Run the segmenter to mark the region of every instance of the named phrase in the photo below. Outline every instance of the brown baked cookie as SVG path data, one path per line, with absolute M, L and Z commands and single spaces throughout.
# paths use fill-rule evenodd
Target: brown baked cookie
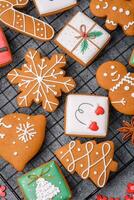
M 48 24 L 42 21 L 31 16 L 18 11 L 16 8 L 22 8 L 26 6 L 28 4 L 29 0 L 0 0 L 0 21 L 10 28 L 14 30 L 25 34 L 36 39 L 47 41 L 52 39 L 54 35 L 54 29 Z
M 106 17 L 106 20 L 105 25 L 107 28 L 107 29 L 111 30 L 111 31 L 116 29 L 119 24 L 122 28 L 125 34 L 129 36 L 133 36 L 134 34 L 134 0 L 91 0 L 90 7 L 91 12 L 96 16 L 99 17 Z
M 21 92 L 17 99 L 17 100 L 19 107 L 30 107 L 33 101 L 39 104 L 42 103 L 43 108 L 47 111 L 49 112 L 53 112 L 58 107 L 59 103 L 58 99 L 56 97 L 60 97 L 62 92 L 69 93 L 71 90 L 75 88 L 75 84 L 74 80 L 70 77 L 66 77 L 65 75 L 65 71 L 61 70 L 66 65 L 66 61 L 64 55 L 60 54 L 56 54 L 51 57 L 51 60 L 46 57 L 41 58 L 40 53 L 34 49 L 29 49 L 26 54 L 25 56 L 26 64 L 23 65 L 21 69 L 15 69 L 10 72 L 9 71 L 8 77 L 9 81 L 13 84 L 18 84 L 19 88 Z
M 43 143 L 45 136 L 46 119 L 43 115 L 31 116 L 24 114 L 15 113 L 13 114 L 9 114 L 2 118 L 0 118 L 0 157 L 1 157 L 12 165 L 13 165 L 16 170 L 18 171 L 22 171 L 27 163 L 28 162 L 37 154 Z
M 118 166 L 117 162 L 113 161 L 114 151 L 114 145 L 112 141 L 108 141 L 98 144 L 97 145 L 95 141 L 89 141 L 85 143 L 81 144 L 79 140 L 75 140 L 77 141 L 72 141 L 68 144 L 67 144 L 56 151 L 55 153 L 57 157 L 61 162 L 66 169 L 73 175 L 75 171 L 76 172 L 80 175 L 82 179 L 86 179 L 90 178 L 94 183 L 97 187 L 104 187 L 108 179 L 111 170 L 113 172 L 117 171 L 117 166 Z
M 122 113 L 129 115 L 133 115 L 134 113 L 134 73 L 127 72 L 127 70 L 125 66 L 119 62 L 115 61 L 108 61 L 100 66 L 97 71 L 96 76 L 97 81 L 99 85 L 103 88 L 107 90 L 109 90 L 109 96 L 111 103 L 116 110 Z

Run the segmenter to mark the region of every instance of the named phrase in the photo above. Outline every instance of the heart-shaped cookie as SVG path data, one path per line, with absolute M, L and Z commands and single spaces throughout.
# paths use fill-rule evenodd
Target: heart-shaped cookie
M 16 170 L 21 171 L 23 170 L 27 162 L 29 162 L 37 153 L 41 147 L 43 143 L 45 136 L 46 118 L 42 115 L 31 116 L 24 114 L 15 113 L 13 114 L 9 114 L 2 118 L 0 118 L 0 156 L 5 160 L 11 164 L 13 165 Z

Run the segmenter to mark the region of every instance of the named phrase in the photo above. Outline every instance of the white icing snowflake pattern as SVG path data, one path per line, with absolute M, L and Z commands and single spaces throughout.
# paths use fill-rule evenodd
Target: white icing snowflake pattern
M 26 124 L 19 124 L 18 128 L 17 126 L 16 128 L 16 132 L 20 134 L 18 134 L 18 139 L 24 142 L 25 143 L 26 143 L 30 140 L 32 140 L 32 139 L 36 134 L 36 132 L 34 128 L 33 129 L 34 125 L 29 123 L 29 122 L 24 123 Z
M 66 63 L 64 55 L 58 54 L 53 55 L 51 59 L 46 58 L 40 58 L 40 53 L 33 49 L 29 49 L 25 57 L 27 64 L 23 65 L 21 70 L 17 69 L 12 70 L 8 75 L 8 78 L 12 84 L 18 84 L 21 93 L 18 97 L 18 103 L 20 107 L 29 107 L 32 103 L 33 101 L 37 103 L 42 103 L 43 108 L 47 111 L 49 112 L 53 112 L 57 107 L 59 102 L 56 97 L 61 96 L 61 92 L 69 93 L 75 86 L 75 83 L 71 77 L 66 77 L 64 76 L 65 72 L 61 69 L 65 66 Z

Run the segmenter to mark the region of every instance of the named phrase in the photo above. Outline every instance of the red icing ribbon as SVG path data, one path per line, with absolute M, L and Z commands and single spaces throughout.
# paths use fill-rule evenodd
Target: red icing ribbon
M 127 186 L 127 192 L 129 193 L 133 193 L 134 195 L 134 183 L 129 183 Z
M 6 195 L 6 191 L 5 193 L 6 187 L 7 186 L 1 185 L 0 188 L 0 194 L 1 200 L 7 200 L 4 198 Z

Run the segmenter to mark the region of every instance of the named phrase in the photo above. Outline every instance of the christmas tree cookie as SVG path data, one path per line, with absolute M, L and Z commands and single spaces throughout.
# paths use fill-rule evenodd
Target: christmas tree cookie
M 18 179 L 18 183 L 22 192 L 23 192 L 24 196 L 26 200 L 67 200 L 71 199 L 71 192 L 67 183 L 61 171 L 55 161 L 51 161 L 23 175 Z
M 65 110 L 65 133 L 66 135 L 82 137 L 104 137 L 106 136 L 108 131 L 109 111 L 109 101 L 107 97 L 101 96 L 88 95 L 78 94 L 72 94 L 67 96 Z
M 113 172 L 117 171 L 118 166 L 117 162 L 113 161 L 114 151 L 114 145 L 112 141 L 108 141 L 98 144 L 97 145 L 95 141 L 91 141 L 81 144 L 79 140 L 75 140 L 77 141 L 72 141 L 64 146 L 58 149 L 55 153 L 55 154 L 60 161 L 67 170 L 72 174 L 76 172 L 80 175 L 82 179 L 88 179 L 90 178 L 91 180 L 96 186 L 101 188 L 104 187 L 107 182 L 110 172 L 111 171 Z
M 129 63 L 133 68 L 134 66 L 134 50 L 133 50 L 130 58 Z
M 62 92 L 68 93 L 75 88 L 75 84 L 74 80 L 70 77 L 65 76 L 65 71 L 61 68 L 64 68 L 66 64 L 66 60 L 64 55 L 60 54 L 57 54 L 53 55 L 49 60 L 46 56 L 42 58 L 40 54 L 37 50 L 33 49 L 29 49 L 26 54 L 25 56 L 26 64 L 23 65 L 21 69 L 15 69 L 10 72 L 9 71 L 8 77 L 9 81 L 13 84 L 18 84 L 18 85 L 20 92 L 19 96 L 18 96 L 17 100 L 19 107 L 30 107 L 33 102 L 40 104 L 42 103 L 43 109 L 49 112 L 54 112 L 60 103 L 56 97 L 57 97 L 61 96 Z
M 77 5 L 77 0 L 34 0 L 36 6 L 38 10 L 40 15 L 47 16 L 53 15 L 58 13 L 63 12 L 67 10 L 72 8 L 73 7 Z
M 85 13 L 78 12 L 67 24 L 60 32 L 56 38 L 55 41 L 56 44 L 67 53 L 67 54 L 78 62 L 85 67 L 92 63 L 93 61 L 96 57 L 108 43 L 110 39 L 110 35 L 101 27 L 94 21 L 84 14 Z
M 12 165 L 13 165 L 16 170 L 18 171 L 22 171 L 27 163 L 28 162 L 37 154 L 41 147 L 43 143 L 45 136 L 46 118 L 42 115 L 31 116 L 24 114 L 15 113 L 13 114 L 9 114 L 2 118 L 0 118 L 0 157 L 1 157 Z

